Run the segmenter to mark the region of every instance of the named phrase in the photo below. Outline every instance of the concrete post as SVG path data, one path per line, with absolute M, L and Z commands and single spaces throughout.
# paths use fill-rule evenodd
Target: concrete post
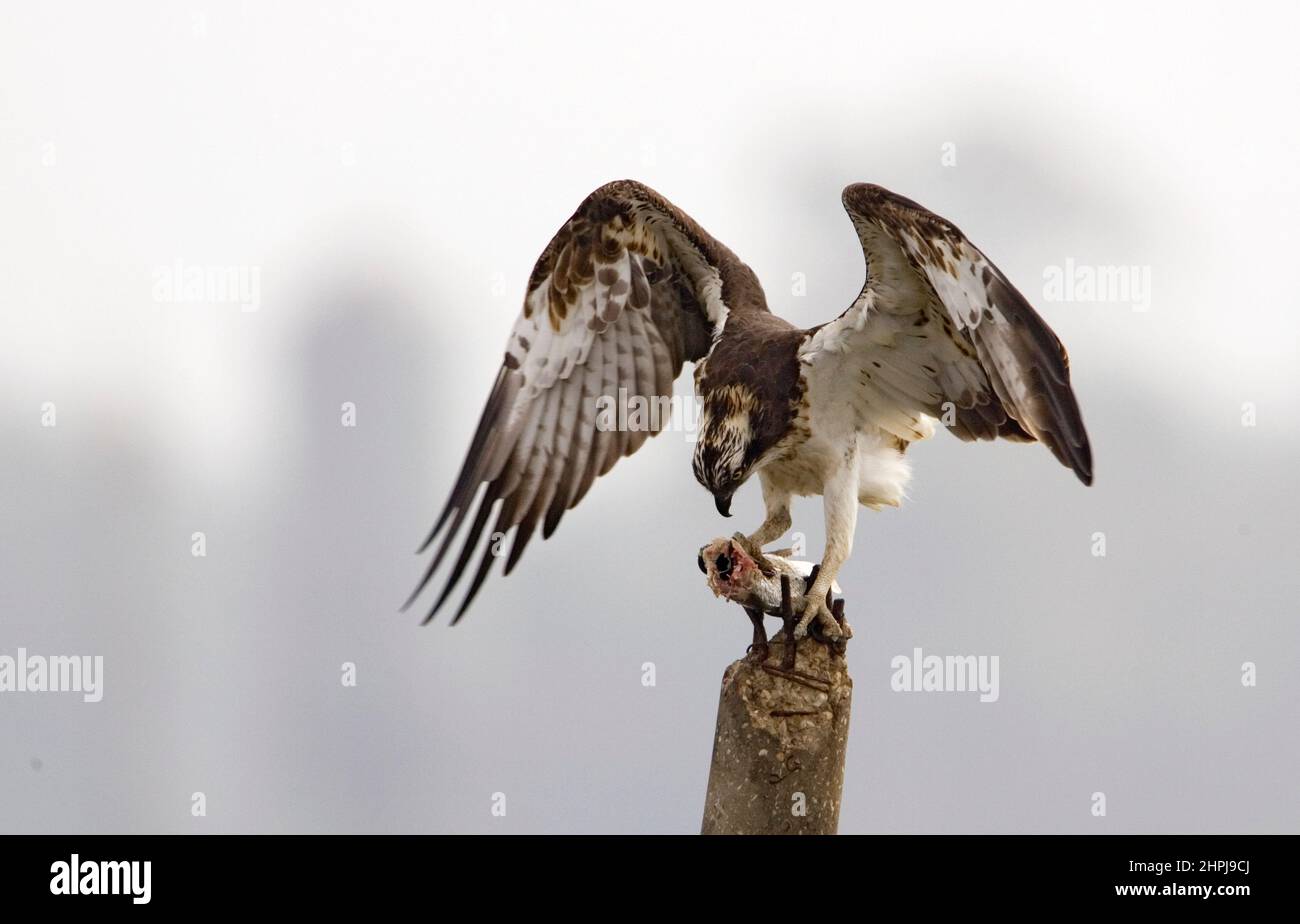
M 761 666 L 743 658 L 727 667 L 723 678 L 702 829 L 702 834 L 833 834 L 837 831 L 849 727 L 852 686 L 844 656 L 832 653 L 828 646 L 809 637 L 797 642 L 795 670 L 781 668 L 787 640 L 784 635 L 772 640 L 770 654 Z

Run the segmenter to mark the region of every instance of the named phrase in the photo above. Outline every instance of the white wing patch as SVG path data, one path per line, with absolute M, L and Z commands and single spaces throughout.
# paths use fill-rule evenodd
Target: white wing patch
M 502 367 L 453 491 L 425 546 L 445 530 L 443 540 L 409 604 L 429 580 L 470 515 L 475 512 L 454 570 L 433 611 L 438 610 L 464 574 L 494 511 L 497 518 L 457 619 L 480 588 L 502 536 L 515 530 L 504 571 L 512 570 L 539 523 L 547 537 L 565 512 L 581 500 L 596 478 L 609 471 L 620 457 L 636 451 L 655 431 L 653 418 L 644 429 L 598 427 L 600 410 L 628 419 L 638 404 L 669 395 L 685 359 L 697 359 L 726 318 L 720 267 L 710 259 L 735 258 L 661 197 L 638 184 L 622 181 L 593 192 L 550 243 L 535 267 L 522 310 L 511 331 Z
M 910 201 L 873 185 L 856 184 L 845 189 L 844 202 L 864 250 L 868 274 L 862 293 L 842 316 L 815 332 L 804 345 L 800 360 L 810 364 L 834 363 L 843 379 L 859 378 L 863 420 L 905 440 L 915 439 L 924 414 L 939 419 L 963 439 L 1041 440 L 1087 484 L 1092 478 L 1090 447 L 1069 381 L 1068 362 L 1058 339 L 991 261 L 954 226 Z

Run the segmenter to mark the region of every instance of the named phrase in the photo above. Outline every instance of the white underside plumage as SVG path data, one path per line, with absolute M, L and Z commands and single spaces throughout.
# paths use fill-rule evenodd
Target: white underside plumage
M 759 468 L 770 519 L 774 510 L 788 509 L 788 496 L 821 495 L 825 516 L 826 544 L 821 574 L 808 596 L 820 601 L 852 551 L 859 505 L 878 510 L 886 506 L 901 506 L 912 472 L 895 427 L 885 428 L 876 422 L 896 411 L 887 404 L 879 404 L 843 385 L 844 367 L 841 363 L 804 361 L 803 368 L 806 394 L 805 414 L 788 439 L 777 446 Z M 926 439 L 935 432 L 935 420 L 921 412 L 909 417 L 907 431 L 911 440 Z M 823 606 L 808 607 L 795 631 L 798 636 Z
M 846 389 L 840 384 L 837 365 L 805 364 L 805 382 L 808 389 L 806 439 L 786 452 L 780 445 L 761 469 L 761 476 L 779 493 L 801 496 L 823 495 L 831 482 L 846 480 L 855 485 L 854 492 L 857 502 L 872 509 L 900 505 L 905 498 L 912 470 L 899 446 L 895 433 L 876 424 L 876 419 L 893 411 L 888 405 L 874 406 L 869 400 L 846 399 Z M 909 414 L 909 434 L 919 440 L 934 434 L 936 421 L 927 415 L 914 413 Z

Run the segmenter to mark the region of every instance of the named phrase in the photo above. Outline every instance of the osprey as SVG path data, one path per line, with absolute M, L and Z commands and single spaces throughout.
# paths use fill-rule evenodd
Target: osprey
M 640 429 L 598 427 L 598 415 L 610 402 L 667 400 L 684 361 L 691 360 L 701 409 L 692 470 L 725 517 L 737 488 L 756 475 L 761 485 L 766 518 L 746 540 L 759 550 L 790 529 L 792 496 L 822 495 L 827 542 L 796 633 L 802 637 L 812 619 L 833 626 L 825 598 L 852 548 L 858 507 L 899 506 L 911 473 L 904 454 L 911 443 L 931 436 L 939 422 L 962 440 L 1040 441 L 1087 485 L 1092 481 L 1091 450 L 1070 381 L 1067 353 L 1054 333 L 994 264 L 951 223 L 903 197 L 871 184 L 848 185 L 841 198 L 865 254 L 867 277 L 860 294 L 836 320 L 803 330 L 770 313 L 756 274 L 684 212 L 641 183 L 620 180 L 601 187 L 587 197 L 542 252 L 489 397 L 450 496 L 420 551 L 444 538 L 407 605 L 423 590 L 469 520 L 466 537 L 428 623 L 480 555 L 454 624 L 477 595 L 507 533 L 515 530 L 503 571 L 510 574 L 540 523 L 544 539 L 620 457 L 634 453 L 662 422 Z

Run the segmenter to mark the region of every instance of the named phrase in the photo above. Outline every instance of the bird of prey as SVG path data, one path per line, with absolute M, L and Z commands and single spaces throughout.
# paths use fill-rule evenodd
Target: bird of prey
M 692 361 L 700 414 L 693 459 L 694 478 L 710 492 L 719 513 L 727 517 L 734 493 L 753 475 L 761 484 L 766 518 L 746 539 L 759 550 L 790 529 L 792 496 L 823 496 L 826 547 L 799 624 L 800 638 L 813 618 L 833 626 L 824 598 L 852 549 L 858 507 L 899 506 L 910 476 L 907 447 L 944 426 L 962 440 L 1040 441 L 1086 485 L 1093 480 L 1091 449 L 1071 385 L 1067 352 L 1050 328 L 996 266 L 956 226 L 912 201 L 876 185 L 852 184 L 841 198 L 864 252 L 867 278 L 859 295 L 834 321 L 802 330 L 771 313 L 754 272 L 684 212 L 638 181 L 605 184 L 587 197 L 541 253 L 471 445 L 445 506 L 420 551 L 443 539 L 407 606 L 416 599 L 467 524 L 469 528 L 429 621 L 467 573 L 473 573 L 453 624 L 465 614 L 496 558 L 505 553 L 504 573 L 512 571 L 539 525 L 545 538 L 619 458 L 637 450 L 655 429 L 600 426 L 601 401 L 666 400 L 685 361 Z M 500 543 L 514 530 L 508 555 Z

